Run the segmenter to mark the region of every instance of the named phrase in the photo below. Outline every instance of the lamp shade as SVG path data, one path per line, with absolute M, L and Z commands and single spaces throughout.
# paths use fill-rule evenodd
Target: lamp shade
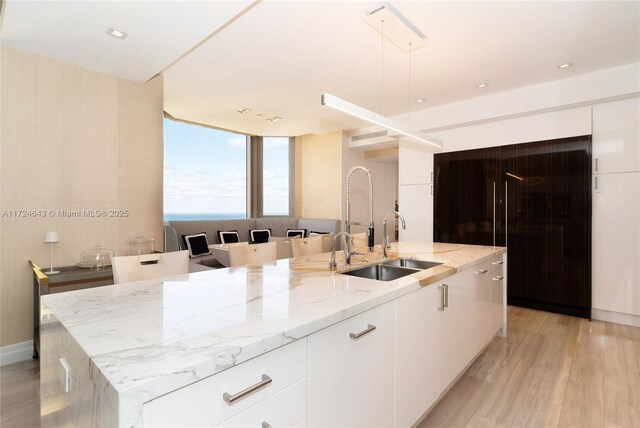
M 47 243 L 56 243 L 60 241 L 58 233 L 55 231 L 50 231 L 45 233 L 44 242 Z

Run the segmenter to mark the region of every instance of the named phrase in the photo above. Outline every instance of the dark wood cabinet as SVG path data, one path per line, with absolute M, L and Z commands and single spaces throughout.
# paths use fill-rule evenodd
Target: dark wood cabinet
M 435 154 L 434 239 L 440 242 L 508 246 L 508 303 L 516 305 L 590 318 L 591 308 L 591 136 L 576 137 L 457 152 Z

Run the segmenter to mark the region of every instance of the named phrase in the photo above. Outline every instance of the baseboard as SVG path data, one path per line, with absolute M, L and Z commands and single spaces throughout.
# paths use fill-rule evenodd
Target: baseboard
M 23 342 L 14 344 L 0 347 L 0 366 L 2 366 L 26 360 L 32 358 L 33 354 L 33 340 Z
M 626 325 L 640 327 L 640 316 L 632 314 L 621 313 L 612 311 L 598 309 L 592 308 L 592 319 Z

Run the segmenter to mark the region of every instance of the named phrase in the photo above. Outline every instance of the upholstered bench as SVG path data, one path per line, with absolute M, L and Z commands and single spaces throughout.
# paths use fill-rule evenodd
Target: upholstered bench
M 165 222 L 165 251 L 175 251 L 187 249 L 181 237 L 205 233 L 209 244 L 220 244 L 219 232 L 230 231 L 237 231 L 240 242 L 251 242 L 250 235 L 250 230 L 269 229 L 272 237 L 286 237 L 288 230 L 305 230 L 305 237 L 313 232 L 322 233 L 339 233 L 342 221 L 333 219 L 302 219 L 287 217 L 269 217 L 263 218 L 220 220 L 197 220 L 189 221 L 185 220 Z M 209 254 L 190 258 L 190 272 L 194 272 L 225 267 Z

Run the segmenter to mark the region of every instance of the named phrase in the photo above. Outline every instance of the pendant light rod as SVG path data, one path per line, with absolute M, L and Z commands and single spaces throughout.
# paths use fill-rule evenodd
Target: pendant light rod
M 418 142 L 429 145 L 438 149 L 442 149 L 442 142 L 408 126 L 387 117 L 383 116 L 337 97 L 328 93 L 321 94 L 321 104 L 363 120 L 395 132 Z

